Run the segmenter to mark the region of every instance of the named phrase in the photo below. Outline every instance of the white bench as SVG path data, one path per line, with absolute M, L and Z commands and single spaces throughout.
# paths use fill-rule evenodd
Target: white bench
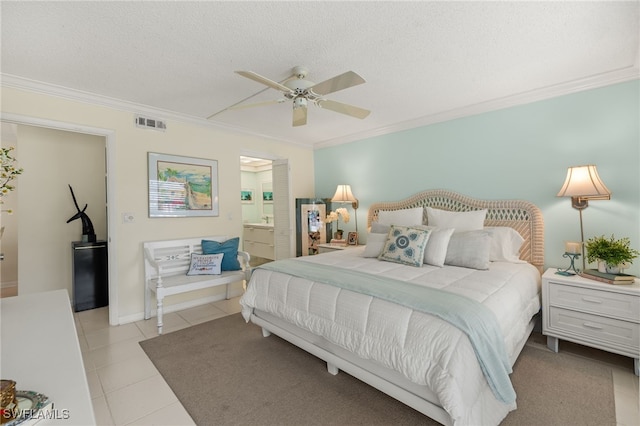
M 249 265 L 250 256 L 246 252 L 238 251 L 238 257 L 242 270 L 234 271 L 224 271 L 219 275 L 186 275 L 189 269 L 192 253 L 202 254 L 201 240 L 211 240 L 221 242 L 225 241 L 229 238 L 225 236 L 209 236 L 186 239 L 148 242 L 143 243 L 145 264 L 145 311 L 144 318 L 148 320 L 151 316 L 151 307 L 152 293 L 156 293 L 157 305 L 157 321 L 158 333 L 162 335 L 163 319 L 163 298 L 168 296 L 222 285 L 226 285 L 226 299 L 229 299 L 229 284 L 244 280 L 248 283 L 251 272 Z

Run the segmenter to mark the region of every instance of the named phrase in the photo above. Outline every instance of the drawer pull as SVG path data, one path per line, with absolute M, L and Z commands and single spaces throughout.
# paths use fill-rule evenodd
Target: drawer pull
M 593 303 L 601 304 L 602 302 L 603 301 L 599 299 L 586 296 L 583 296 L 582 299 L 583 301 Z
M 587 322 L 586 322 L 582 324 L 584 325 L 582 326 L 589 328 L 598 330 L 602 330 L 604 328 L 600 326 L 599 325 Z

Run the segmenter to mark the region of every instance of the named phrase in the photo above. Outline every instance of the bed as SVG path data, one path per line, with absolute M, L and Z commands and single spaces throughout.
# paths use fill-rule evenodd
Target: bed
M 498 424 L 518 405 L 508 375 L 534 326 L 540 306 L 540 278 L 543 265 L 543 220 L 540 210 L 530 202 L 518 200 L 479 200 L 446 190 L 428 190 L 401 201 L 371 204 L 368 214 L 368 234 L 366 246 L 311 256 L 272 262 L 256 269 L 240 302 L 244 319 L 262 327 L 264 337 L 273 333 L 324 360 L 330 373 L 335 374 L 342 370 L 444 425 Z

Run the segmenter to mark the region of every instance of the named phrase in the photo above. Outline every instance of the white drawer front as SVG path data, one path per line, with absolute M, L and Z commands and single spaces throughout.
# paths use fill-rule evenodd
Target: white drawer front
M 244 230 L 243 239 L 247 241 L 251 241 L 261 243 L 269 244 L 273 244 L 274 240 L 274 233 L 273 229 L 265 229 L 261 228 L 245 227 Z
M 593 315 L 586 313 L 551 307 L 550 312 L 550 329 L 563 331 L 567 335 L 572 334 L 586 338 L 591 341 L 596 341 L 610 343 L 630 349 L 636 352 L 640 347 L 640 324 Z
M 640 322 L 640 297 L 630 295 L 569 286 L 551 282 L 549 284 L 550 298 L 553 306 L 571 308 L 586 312 L 594 313 L 637 322 Z
M 243 245 L 244 251 L 248 252 L 252 256 L 260 257 L 262 258 L 274 260 L 275 259 L 274 248 L 272 244 L 266 244 L 252 241 L 244 240 Z

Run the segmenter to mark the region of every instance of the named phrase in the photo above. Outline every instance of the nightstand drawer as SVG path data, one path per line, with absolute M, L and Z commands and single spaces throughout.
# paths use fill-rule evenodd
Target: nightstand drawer
M 559 330 L 586 337 L 590 340 L 594 339 L 601 342 L 605 342 L 632 349 L 640 348 L 640 324 L 573 311 L 566 309 L 551 307 L 549 317 L 550 321 L 549 330 Z
M 640 322 L 640 297 L 598 290 L 577 287 L 550 282 L 549 287 L 550 298 L 553 306 L 568 308 L 632 321 Z

